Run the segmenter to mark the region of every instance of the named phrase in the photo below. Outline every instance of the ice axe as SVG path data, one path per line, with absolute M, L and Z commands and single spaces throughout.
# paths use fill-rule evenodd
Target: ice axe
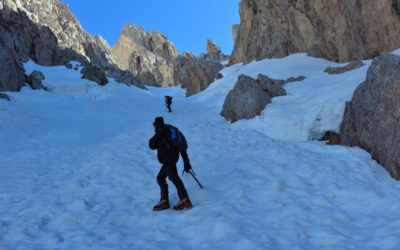
M 202 184 L 198 181 L 196 177 L 195 177 L 196 175 L 192 169 L 191 169 L 187 172 L 190 173 L 201 189 L 202 189 L 204 188 Z M 183 177 L 183 175 L 185 171 L 186 170 L 183 170 L 182 175 Z

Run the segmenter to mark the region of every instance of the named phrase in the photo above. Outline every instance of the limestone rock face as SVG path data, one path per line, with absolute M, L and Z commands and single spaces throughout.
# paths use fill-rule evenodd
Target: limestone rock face
M 179 54 L 172 42 L 169 41 L 166 36 L 156 31 L 149 32 L 144 30 L 142 27 L 139 28 L 132 24 L 128 24 L 124 26 L 119 39 L 113 47 L 112 52 L 121 68 L 131 71 L 135 75 L 144 83 L 151 86 L 167 86 L 174 81 L 173 76 L 173 61 Z
M 83 77 L 97 82 L 102 85 L 107 83 L 107 76 L 127 84 L 145 88 L 140 80 L 150 85 L 164 87 L 179 83 L 188 88 L 188 96 L 206 88 L 214 80 L 222 66 L 218 63 L 195 57 L 186 58 L 178 53 L 173 44 L 163 35 L 156 31 L 150 33 L 141 28 L 137 28 L 132 25 L 127 25 L 122 32 L 122 36 L 113 50 L 109 46 L 101 37 L 91 35 L 84 31 L 75 17 L 68 9 L 67 5 L 61 3 L 57 0 L 43 0 L 39 1 L 27 0 L 1 0 L 0 13 L 0 91 L 18 91 L 26 82 L 22 63 L 30 59 L 41 65 L 67 65 L 72 60 L 80 62 L 83 67 L 82 73 Z M 182 60 L 190 64 L 181 66 Z M 179 71 L 185 74 L 180 76 Z M 176 60 L 180 65 L 175 65 Z
M 120 67 L 130 71 L 144 83 L 151 86 L 164 87 L 180 84 L 187 89 L 187 96 L 195 94 L 207 88 L 215 79 L 218 75 L 218 71 L 222 69 L 221 61 L 229 59 L 228 57 L 222 54 L 219 48 L 212 39 L 207 41 L 207 54 L 201 54 L 198 58 L 191 53 L 186 52 L 180 55 L 176 49 L 173 43 L 168 40 L 166 36 L 156 31 L 149 32 L 132 24 L 126 24 L 123 29 L 120 37 L 112 49 L 113 55 Z
M 124 71 L 124 69 L 119 68 L 114 57 L 111 49 L 107 42 L 100 36 L 93 36 L 86 32 L 81 26 L 79 22 L 69 10 L 67 4 L 60 3 L 59 0 L 43 0 L 39 1 L 25 0 L 18 0 L 24 3 L 24 7 L 30 11 L 33 20 L 37 20 L 38 24 L 48 25 L 57 38 L 60 48 L 70 50 L 86 58 L 91 65 L 91 68 L 95 67 L 103 71 L 107 71 L 107 76 L 117 79 L 124 79 L 124 83 L 137 86 L 141 88 L 145 88 L 141 82 L 128 71 Z M 85 66 L 89 63 L 82 62 Z
M 198 93 L 205 89 L 215 80 L 218 75 L 219 71 L 222 69 L 222 65 L 213 61 L 197 58 L 194 54 L 185 52 L 182 56 L 178 56 L 174 61 L 174 79 L 175 83 L 179 84 L 187 90 L 186 96 L 190 96 L 194 94 Z
M 353 95 L 351 102 L 347 103 L 343 120 L 340 129 L 340 140 L 341 144 L 351 146 L 358 146 L 366 150 L 381 164 L 388 170 L 392 177 L 400 180 L 400 132 L 399 128 L 400 120 L 400 57 L 393 55 L 384 53 L 383 55 L 374 59 L 372 64 L 368 70 L 366 81 L 359 85 Z
M 221 61 L 228 59 L 221 52 L 218 46 L 211 40 L 207 40 L 207 55 L 203 54 L 198 57 L 186 52 L 180 56 L 173 43 L 168 40 L 166 36 L 156 31 L 148 32 L 141 27 L 139 28 L 132 24 L 126 24 L 123 29 L 120 37 L 116 44 L 112 48 L 113 54 L 121 68 L 128 70 L 138 77 L 141 81 L 147 85 L 161 87 L 167 87 L 174 85 L 181 84 L 187 91 L 186 95 L 189 96 L 197 93 L 208 87 L 211 82 L 213 82 L 218 75 L 218 71 L 222 69 Z
M 342 1 L 300 0 L 244 0 L 239 4 L 240 16 L 240 24 L 236 36 L 234 48 L 230 58 L 230 64 L 241 62 L 247 63 L 256 60 L 274 57 L 283 57 L 295 52 L 305 52 L 315 57 L 320 57 L 339 62 L 343 62 L 362 59 L 369 59 L 385 51 L 391 51 L 400 47 L 400 0 L 392 0 L 369 1 L 361 0 Z
M 93 36 L 86 32 L 81 26 L 79 22 L 69 10 L 67 4 L 63 4 L 58 0 L 43 0 L 39 1 L 27 0 L 15 0 L 17 9 L 24 11 L 32 21 L 40 27 L 44 27 L 48 26 L 57 39 L 58 45 L 61 49 L 70 49 L 83 56 L 91 62 L 99 66 L 106 66 L 110 63 L 114 63 L 112 56 L 111 49 L 105 40 L 99 36 Z
M 34 60 L 42 62 L 46 60 L 52 60 L 61 57 L 61 51 L 54 51 L 57 46 L 56 39 L 49 31 L 48 27 L 40 28 L 29 19 L 27 13 L 14 11 L 15 3 L 4 1 L 4 2 L 0 11 L 0 91 L 19 91 L 20 89 L 25 83 L 24 69 L 22 63 L 30 58 Z
M 208 41 L 207 39 L 207 54 L 202 54 L 200 55 L 200 59 L 205 60 L 212 61 L 217 63 L 221 63 L 221 61 L 227 60 L 230 58 L 222 53 L 219 47 L 214 41 L 209 39 Z
M 221 53 L 221 51 L 219 47 L 218 47 L 214 41 L 209 39 L 208 41 L 207 39 L 207 54 L 217 54 Z
M 233 41 L 235 42 L 236 40 L 239 28 L 240 25 L 238 24 L 234 24 L 233 26 L 232 24 L 232 29 Z
M 22 63 L 30 59 L 41 65 L 49 66 L 52 65 L 66 65 L 69 61 L 74 60 L 81 62 L 83 66 L 96 67 L 103 71 L 107 71 L 109 77 L 127 80 L 125 83 L 134 85 L 145 88 L 130 72 L 122 72 L 115 63 L 111 53 L 111 49 L 105 41 L 99 36 L 94 37 L 90 35 L 82 29 L 79 23 L 73 15 L 68 9 L 67 5 L 62 4 L 57 0 L 43 0 L 39 1 L 27 0 L 3 0 L 0 10 L 0 55 L 2 63 L 0 63 L 0 72 L 6 72 L 0 75 L 0 91 L 17 91 L 25 84 L 24 71 Z
M 221 114 L 223 117 L 232 122 L 242 119 L 251 119 L 260 114 L 267 104 L 271 102 L 271 98 L 277 96 L 286 95 L 286 91 L 281 86 L 288 81 L 280 80 L 275 80 L 259 73 L 257 80 L 245 75 L 240 75 L 235 85 L 234 89 L 229 92 L 225 100 Z

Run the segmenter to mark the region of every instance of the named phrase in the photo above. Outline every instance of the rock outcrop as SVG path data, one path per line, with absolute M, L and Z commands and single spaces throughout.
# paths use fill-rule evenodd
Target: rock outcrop
M 97 83 L 102 86 L 103 86 L 108 83 L 108 81 L 106 77 L 106 72 L 98 67 L 97 67 L 93 65 L 87 65 L 81 70 L 82 76 L 82 78 L 85 79 L 91 80 Z
M 267 104 L 271 102 L 271 96 L 264 92 L 256 81 L 252 78 L 248 76 L 244 75 L 240 75 L 234 89 L 229 92 L 225 100 L 221 114 L 224 117 L 228 120 L 232 122 L 242 119 L 250 119 L 260 114 Z
M 156 31 L 148 32 L 142 27 L 139 28 L 132 24 L 126 24 L 123 29 L 119 39 L 112 48 L 112 52 L 120 67 L 131 72 L 147 85 L 165 87 L 174 81 L 173 76 L 173 61 L 179 54 L 173 43 L 168 40 L 166 36 Z
M 234 87 L 228 94 L 225 100 L 221 114 L 225 118 L 233 123 L 241 119 L 251 119 L 260 114 L 267 104 L 271 102 L 272 97 L 286 95 L 286 91 L 283 89 L 283 85 L 288 81 L 280 80 L 275 80 L 261 74 L 258 74 L 257 80 L 245 75 L 240 75 Z
M 207 54 L 201 54 L 199 58 L 205 60 L 212 61 L 217 63 L 221 63 L 221 62 L 229 59 L 229 57 L 223 54 L 220 49 L 218 45 L 212 40 L 208 39 L 210 40 L 207 40 Z
M 347 103 L 343 120 L 340 129 L 340 140 L 341 144 L 351 146 L 359 146 L 367 151 L 381 164 L 388 170 L 392 177 L 400 180 L 400 129 L 399 131 L 400 117 L 400 57 L 390 54 L 382 54 L 382 56 L 375 58 L 367 73 L 367 78 L 356 90 L 353 95 L 351 102 Z
M 217 77 L 219 72 L 223 67 L 222 65 L 211 60 L 197 58 L 194 54 L 185 52 L 182 56 L 179 56 L 175 59 L 173 64 L 174 66 L 173 73 L 174 71 L 174 82 L 177 84 L 181 84 L 182 87 L 186 89 L 186 96 L 190 96 L 200 92 L 207 88 Z
M 30 85 L 33 90 L 38 90 L 43 88 L 42 84 L 42 80 L 46 79 L 45 78 L 42 72 L 35 70 L 27 77 L 26 78 L 26 82 Z
M 10 97 L 7 95 L 3 93 L 0 93 L 0 99 L 5 99 L 3 100 L 11 101 Z
M 349 71 L 359 68 L 365 65 L 364 63 L 358 60 L 359 61 L 354 61 L 349 63 L 342 67 L 328 67 L 323 71 L 329 74 L 341 74 L 346 72 Z
M 354 60 L 369 59 L 385 51 L 391 51 L 400 47 L 400 0 L 366 1 L 362 0 L 340 1 L 300 0 L 244 0 L 239 4 L 240 16 L 240 25 L 237 32 L 234 48 L 230 58 L 230 64 L 241 62 L 248 63 L 254 60 L 275 57 L 283 57 L 296 52 L 305 52 L 315 57 L 319 57 L 339 62 L 346 62 Z
M 323 141 L 328 145 L 336 145 L 340 144 L 340 136 L 337 132 L 333 131 L 327 131 L 322 137 L 317 140 L 322 141 Z
M 24 71 L 22 63 L 30 59 L 41 65 L 47 66 L 54 65 L 66 65 L 69 61 L 74 60 L 81 62 L 84 67 L 95 67 L 103 71 L 107 71 L 109 77 L 126 80 L 126 84 L 130 84 L 145 88 L 130 72 L 122 72 L 115 63 L 111 53 L 111 49 L 105 41 L 99 36 L 94 37 L 90 35 L 82 29 L 79 23 L 65 4 L 61 4 L 58 0 L 44 0 L 40 1 L 20 0 L 3 0 L 0 9 L 0 59 L 3 59 L 0 65 L 0 91 L 18 91 L 25 83 Z

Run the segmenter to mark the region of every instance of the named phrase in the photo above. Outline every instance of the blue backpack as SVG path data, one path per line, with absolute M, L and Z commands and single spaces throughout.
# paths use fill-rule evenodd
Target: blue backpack
M 186 151 L 188 147 L 187 142 L 184 136 L 180 131 L 179 129 L 171 125 L 167 124 L 166 125 L 169 130 L 170 130 L 171 134 L 171 136 L 170 141 L 171 141 L 173 145 L 177 147 L 179 151 Z

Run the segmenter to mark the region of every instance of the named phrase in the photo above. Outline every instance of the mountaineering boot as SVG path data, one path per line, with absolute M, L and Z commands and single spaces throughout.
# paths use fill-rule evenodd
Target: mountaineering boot
M 181 200 L 172 208 L 175 210 L 181 210 L 185 208 L 189 209 L 190 208 L 192 207 L 191 200 L 190 202 L 189 198 L 185 198 Z
M 168 200 L 160 200 L 160 202 L 153 207 L 153 210 L 156 211 L 168 209 L 170 208 Z

